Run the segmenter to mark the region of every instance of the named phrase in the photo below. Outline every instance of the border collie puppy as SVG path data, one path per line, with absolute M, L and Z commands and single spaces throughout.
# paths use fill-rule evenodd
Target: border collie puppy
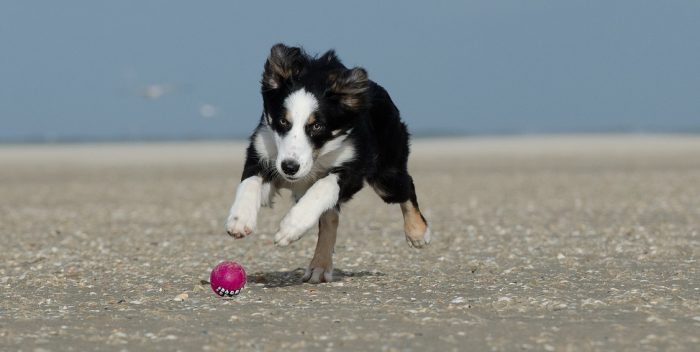
M 332 50 L 318 57 L 312 57 L 299 48 L 278 44 L 273 46 L 264 67 L 261 84 L 263 111 L 259 124 L 251 136 L 243 172 L 226 225 L 227 233 L 236 238 L 246 237 L 255 230 L 258 212 L 261 205 L 270 206 L 274 196 L 280 188 L 290 189 L 296 203 L 283 218 L 274 239 L 276 245 L 284 246 L 299 239 L 310 229 L 318 224 L 318 240 L 313 258 L 303 277 L 304 281 L 315 283 L 332 281 L 332 261 L 341 204 L 351 199 L 367 182 L 386 203 L 399 203 L 403 214 L 406 239 L 410 247 L 421 248 L 430 243 L 430 229 L 419 208 L 412 178 L 407 171 L 407 161 L 409 153 L 409 133 L 388 93 L 380 86 L 369 79 L 364 68 L 346 68 Z

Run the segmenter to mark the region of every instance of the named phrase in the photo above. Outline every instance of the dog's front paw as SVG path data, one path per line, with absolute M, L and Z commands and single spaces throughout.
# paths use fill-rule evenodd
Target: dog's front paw
M 431 239 L 431 235 L 430 228 L 426 227 L 425 231 L 421 236 L 417 236 L 413 234 L 407 232 L 405 237 L 409 247 L 414 248 L 421 248 L 425 247 L 430 244 Z
M 304 229 L 294 226 L 287 226 L 281 225 L 279 231 L 275 234 L 274 239 L 274 244 L 281 246 L 286 246 L 293 242 L 294 242 L 300 239 L 304 233 Z
M 253 233 L 256 227 L 257 215 L 257 211 L 252 207 L 234 207 L 229 216 L 226 225 L 226 229 L 229 235 L 235 238 L 242 238 Z
M 302 282 L 308 282 L 314 284 L 316 284 L 324 282 L 329 283 L 333 281 L 333 267 L 332 263 L 316 263 L 312 262 L 306 270 L 302 278 Z
M 274 240 L 275 244 L 281 246 L 285 246 L 300 239 L 305 233 L 309 229 L 318 222 L 318 216 L 314 216 L 304 209 L 300 210 L 294 207 L 283 219 L 280 224 L 280 229 L 275 235 Z

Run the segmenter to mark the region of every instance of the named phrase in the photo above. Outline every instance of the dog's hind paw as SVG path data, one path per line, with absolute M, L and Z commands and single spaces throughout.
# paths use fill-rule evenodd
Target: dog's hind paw
M 431 232 L 429 227 L 427 227 L 425 232 L 422 237 L 418 238 L 414 238 L 408 235 L 405 236 L 407 242 L 410 248 L 423 248 L 429 245 L 431 241 Z
M 305 273 L 302 278 L 302 281 L 314 284 L 316 284 L 324 282 L 329 283 L 333 281 L 333 269 L 331 264 L 329 267 L 311 266 L 306 269 Z

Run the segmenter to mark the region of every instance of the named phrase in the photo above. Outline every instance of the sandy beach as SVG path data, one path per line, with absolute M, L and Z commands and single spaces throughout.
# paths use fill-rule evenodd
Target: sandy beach
M 44 351 L 125 350 L 211 351 L 250 350 L 515 351 L 698 350 L 700 335 L 700 137 L 679 135 L 583 135 L 569 136 L 486 137 L 414 140 L 409 169 L 415 179 L 420 205 L 432 227 L 433 241 L 427 249 L 410 249 L 404 241 L 402 215 L 397 205 L 386 205 L 367 187 L 343 208 L 335 254 L 335 281 L 324 285 L 301 284 L 301 276 L 314 251 L 315 231 L 288 247 L 275 247 L 272 238 L 291 201 L 285 191 L 272 209 L 263 208 L 255 234 L 238 241 L 225 234 L 224 225 L 242 167 L 244 142 L 41 145 L 3 145 L 0 153 L 0 350 Z M 204 282 L 213 266 L 225 258 L 239 261 L 249 273 L 249 282 L 240 297 L 219 299 Z

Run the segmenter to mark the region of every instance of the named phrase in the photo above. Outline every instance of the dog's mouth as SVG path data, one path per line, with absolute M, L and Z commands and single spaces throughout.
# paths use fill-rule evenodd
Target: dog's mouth
M 301 179 L 302 177 L 295 176 L 291 176 L 284 174 L 280 172 L 281 173 L 278 173 L 284 180 L 288 182 L 293 183 Z

